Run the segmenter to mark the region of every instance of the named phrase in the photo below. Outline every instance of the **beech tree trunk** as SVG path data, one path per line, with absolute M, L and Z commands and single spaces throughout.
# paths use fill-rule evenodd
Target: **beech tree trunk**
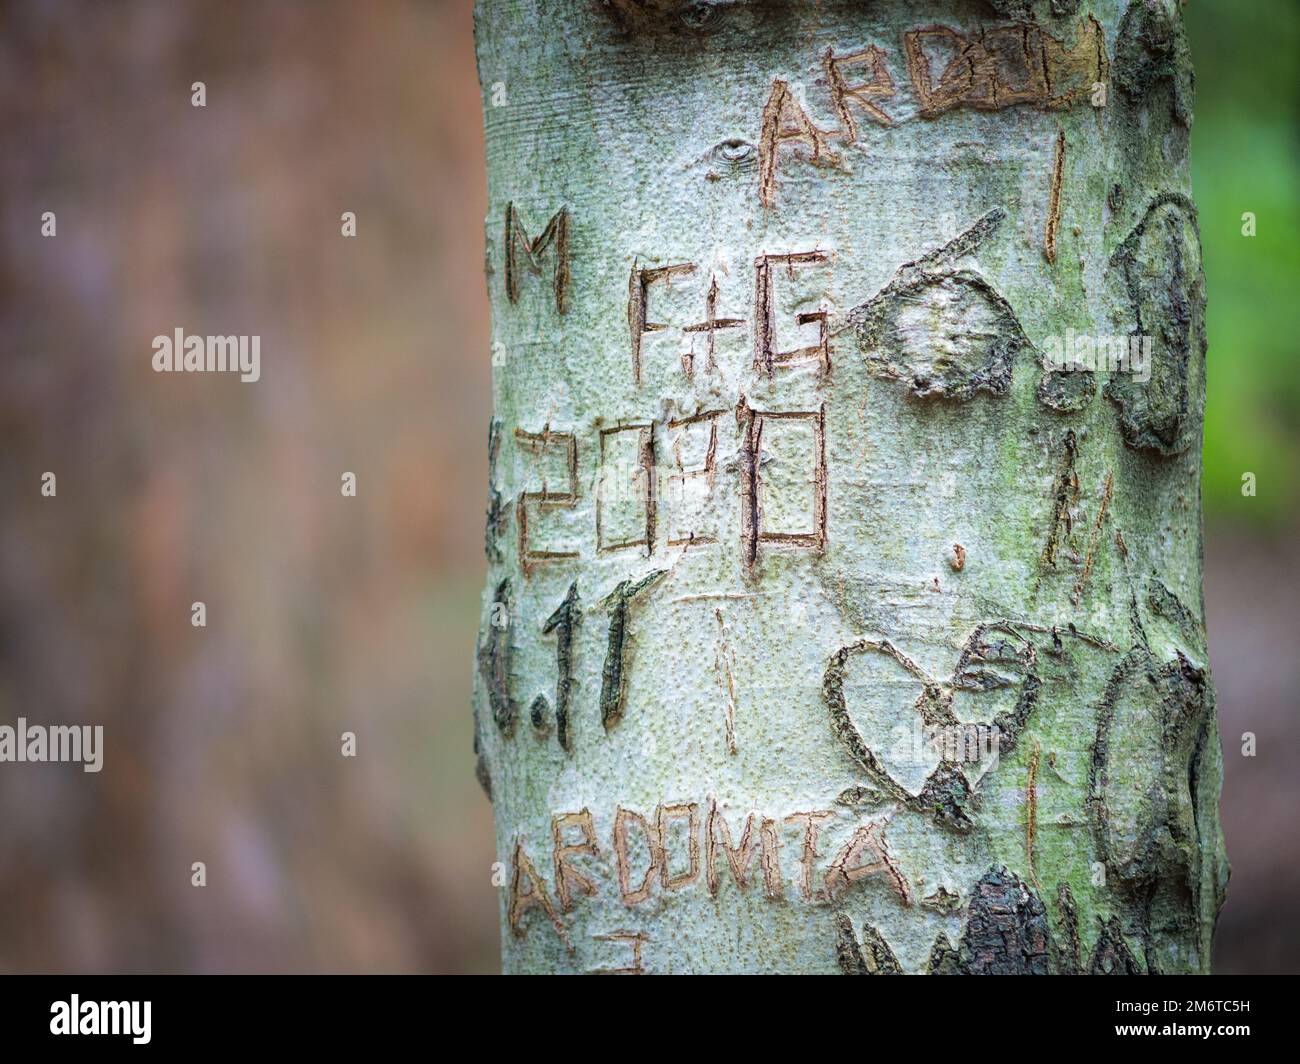
M 541 972 L 1205 972 L 1227 873 L 1218 815 L 1221 751 L 1205 642 L 1199 478 L 1205 378 L 1204 288 L 1188 165 L 1192 76 L 1178 6 L 1173 0 L 878 1 L 478 0 L 476 31 L 488 154 L 487 274 L 492 307 L 494 386 L 485 592 L 475 698 L 478 773 L 495 806 L 505 970 Z

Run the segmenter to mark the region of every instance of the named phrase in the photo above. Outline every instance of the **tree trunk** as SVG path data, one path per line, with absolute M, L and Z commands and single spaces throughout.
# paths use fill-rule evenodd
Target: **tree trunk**
M 1218 816 L 1221 752 L 1205 641 L 1199 482 L 1204 383 L 1204 289 L 1188 162 L 1192 77 L 1178 7 L 1172 0 L 862 1 L 478 0 L 476 23 L 488 156 L 487 271 L 493 318 L 494 399 L 487 537 L 488 571 L 475 694 L 479 774 L 494 803 L 507 971 L 1205 972 L 1227 872 Z

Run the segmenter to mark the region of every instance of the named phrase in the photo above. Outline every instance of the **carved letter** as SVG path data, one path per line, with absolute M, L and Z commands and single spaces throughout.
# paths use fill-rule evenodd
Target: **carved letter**
M 758 840 L 753 837 L 753 827 L 756 814 L 752 813 L 747 817 L 739 844 L 733 848 L 731 841 L 731 833 L 724 816 L 712 800 L 706 823 L 706 881 L 710 895 L 717 896 L 719 883 L 716 866 L 717 851 L 720 844 L 726 855 L 733 878 L 740 889 L 745 890 L 748 884 L 748 870 L 757 849 Z
M 637 424 L 602 430 L 600 434 L 600 479 L 596 511 L 597 550 L 601 552 L 643 546 L 648 556 L 654 552 L 656 516 L 656 476 L 654 428 L 652 424 Z
M 666 891 L 675 891 L 695 880 L 699 874 L 698 821 L 699 803 L 679 803 L 659 806 L 656 812 L 656 830 L 661 848 L 662 858 L 660 868 L 662 885 Z M 686 817 L 688 821 L 687 839 L 689 860 L 688 872 L 671 875 L 669 868 L 668 850 L 670 821 Z
M 638 904 L 648 898 L 656 875 L 664 864 L 664 854 L 657 830 L 642 815 L 619 806 L 616 813 L 613 840 L 620 893 L 626 906 Z M 629 883 L 628 821 L 634 821 L 640 828 L 647 840 L 650 862 L 640 886 L 633 890 Z
M 891 885 L 905 905 L 912 903 L 906 881 L 888 856 L 883 837 L 883 823 L 873 822 L 858 828 L 837 855 L 825 875 L 826 892 L 833 897 L 858 880 L 882 872 L 888 876 Z
M 797 313 L 795 317 L 796 325 L 801 326 L 818 323 L 818 339 L 815 344 L 784 351 L 777 350 L 777 326 L 774 302 L 774 283 L 773 266 L 784 267 L 787 277 L 793 281 L 796 267 L 828 262 L 829 257 L 825 252 L 813 251 L 802 253 L 758 256 L 755 261 L 755 295 L 754 370 L 771 378 L 777 365 L 792 365 L 811 361 L 819 363 L 823 374 L 830 370 L 828 316 L 824 310 Z
M 761 412 L 751 410 L 743 398 L 736 412 L 742 438 L 742 539 L 747 569 L 756 563 L 760 543 L 786 544 L 821 551 L 825 547 L 827 474 L 825 452 L 825 408 L 810 412 Z M 764 455 L 768 460 L 768 469 L 763 469 Z
M 600 700 L 602 721 L 606 731 L 621 718 L 626 698 L 627 674 L 627 629 L 630 604 L 635 597 L 666 574 L 666 570 L 658 570 L 638 581 L 628 580 L 621 582 L 604 601 L 610 613 L 607 653 L 604 665 Z
M 830 145 L 828 133 L 819 129 L 811 120 L 791 91 L 787 81 L 777 79 L 773 83 L 771 92 L 763 110 L 759 154 L 759 193 L 762 206 L 770 209 L 774 204 L 779 147 L 786 141 L 806 145 L 810 151 L 809 161 L 817 165 L 838 163 L 840 158 Z
M 571 586 L 564 600 L 548 619 L 543 628 L 543 634 L 557 633 L 557 667 L 556 712 L 557 738 L 562 749 L 570 751 L 569 722 L 569 707 L 572 684 L 572 649 L 574 630 L 581 619 L 576 580 Z
M 521 939 L 524 935 L 523 919 L 529 909 L 536 906 L 543 910 L 560 937 L 567 942 L 566 931 L 555 910 L 545 884 L 525 851 L 522 838 L 517 838 L 514 852 L 512 877 L 507 915 L 508 924 L 515 935 Z
M 668 473 L 666 506 L 668 522 L 667 542 L 669 546 L 704 544 L 716 542 L 716 517 L 711 508 L 716 469 L 717 423 L 724 411 L 709 411 L 687 418 L 666 423 L 667 447 L 676 471 Z
M 578 482 L 576 436 L 572 433 L 553 433 L 547 425 L 540 434 L 515 429 L 515 438 L 521 449 L 536 454 L 539 464 L 558 456 L 563 462 L 562 475 L 567 482 L 562 490 L 553 489 L 543 468 L 540 490 L 525 491 L 520 494 L 516 506 L 520 563 L 526 576 L 535 563 L 578 557 L 578 551 L 535 546 L 530 540 L 529 529 L 533 506 L 540 513 L 561 509 L 571 509 L 576 506 Z
M 801 867 L 800 884 L 803 897 L 808 900 L 814 900 L 814 893 L 812 885 L 813 866 L 818 855 L 818 842 L 819 824 L 835 818 L 835 813 L 827 811 L 820 812 L 796 813 L 785 818 L 787 823 L 802 823 L 804 827 L 804 842 L 800 862 Z
M 885 51 L 872 45 L 863 51 L 836 57 L 831 49 L 827 51 L 825 61 L 832 97 L 841 122 L 843 135 L 848 143 L 856 143 L 857 129 L 849 104 L 856 102 L 870 118 L 886 126 L 892 125 L 892 119 L 872 101 L 891 98 L 895 93 L 894 83 L 886 64 Z M 866 66 L 868 75 L 867 80 L 851 84 L 845 80 L 845 70 L 860 66 Z
M 542 233 L 535 240 L 529 237 L 521 221 L 517 210 L 512 202 L 506 205 L 504 246 L 505 266 L 505 282 L 508 299 L 513 304 L 518 303 L 520 295 L 520 283 L 518 253 L 523 252 L 525 265 L 535 274 L 541 274 L 540 256 L 549 248 L 553 247 L 555 254 L 554 281 L 554 293 L 557 312 L 566 314 L 570 273 L 568 239 L 569 214 L 567 208 L 561 208 L 549 221 Z
M 581 812 L 555 815 L 552 819 L 556 892 L 562 909 L 567 912 L 572 910 L 571 886 L 583 895 L 594 896 L 598 893 L 594 882 L 571 866 L 570 858 L 578 854 L 589 854 L 594 857 L 599 857 L 592 815 L 585 807 Z M 576 844 L 563 844 L 563 832 L 570 827 L 576 827 L 581 831 L 584 841 Z
M 649 292 L 650 286 L 661 279 L 669 281 L 676 276 L 692 274 L 696 268 L 693 263 L 681 263 L 664 267 L 650 268 L 640 268 L 633 266 L 629 282 L 628 318 L 631 341 L 634 384 L 641 384 L 641 370 L 642 338 L 647 333 L 661 331 L 670 327 L 666 324 L 647 320 Z

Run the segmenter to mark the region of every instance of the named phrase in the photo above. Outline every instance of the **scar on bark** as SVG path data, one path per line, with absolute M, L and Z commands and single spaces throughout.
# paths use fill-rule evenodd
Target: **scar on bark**
M 553 862 L 556 891 L 563 912 L 570 912 L 573 908 L 573 895 L 575 891 L 581 896 L 594 897 L 599 893 L 596 884 L 572 864 L 572 859 L 580 854 L 600 858 L 592 815 L 585 806 L 581 811 L 552 815 Z M 582 841 L 575 843 L 565 841 L 565 832 L 571 828 L 576 828 L 581 832 Z
M 473 753 L 475 757 L 475 777 L 490 803 L 493 797 L 491 776 L 482 746 L 480 713 L 476 704 L 473 710 Z
M 1041 568 L 1045 570 L 1055 570 L 1062 541 L 1069 542 L 1073 535 L 1073 511 L 1080 501 L 1081 491 L 1076 465 L 1077 453 L 1077 439 L 1073 430 L 1067 430 L 1062 437 L 1063 451 L 1061 467 L 1053 486 L 1053 509 L 1049 534 L 1041 555 Z
M 884 835 L 885 822 L 878 820 L 860 826 L 839 851 L 824 875 L 825 896 L 832 898 L 855 882 L 868 877 L 883 874 L 892 889 L 904 906 L 910 907 L 913 903 L 912 893 L 898 864 L 889 852 Z M 815 827 L 810 820 L 808 828 L 812 833 L 809 844 L 815 843 Z M 805 881 L 810 874 L 810 867 L 805 863 L 804 872 Z M 810 897 L 810 892 L 805 885 L 805 895 Z M 817 814 L 827 818 L 834 814 Z
M 1115 80 L 1123 94 L 1137 106 L 1149 106 L 1158 99 L 1157 89 L 1167 86 L 1170 116 L 1184 127 L 1191 127 L 1193 107 L 1193 81 L 1189 50 L 1181 18 L 1172 4 L 1147 1 L 1143 3 L 1130 4 L 1119 26 L 1115 52 Z
M 960 897 L 956 892 L 940 885 L 935 891 L 921 899 L 920 903 L 923 908 L 942 913 L 952 913 L 960 908 Z
M 601 10 L 606 11 L 627 34 L 640 34 L 662 46 L 665 39 L 683 38 L 682 47 L 692 47 L 694 38 L 708 37 L 720 28 L 731 5 L 720 3 L 702 3 L 697 0 L 608 0 L 596 6 Z
M 1090 536 L 1082 570 L 1071 592 L 1071 600 L 1076 607 L 1080 602 L 1086 588 L 1096 557 L 1096 553 L 1100 543 L 1102 528 L 1113 493 L 1113 471 L 1108 469 L 1097 514 Z
M 724 718 L 726 745 L 729 754 L 735 756 L 737 752 L 735 724 L 736 699 L 734 677 L 734 655 L 729 647 L 728 630 L 721 608 L 715 608 L 715 614 L 719 629 L 719 643 L 715 663 L 724 684 Z
M 835 803 L 847 808 L 856 809 L 883 804 L 886 800 L 886 796 L 879 789 L 858 785 L 844 789 L 835 799 Z
M 704 410 L 694 415 L 665 422 L 665 429 L 671 443 L 669 448 L 676 471 L 668 474 L 668 499 L 672 508 L 671 500 L 681 500 L 686 493 L 686 482 L 700 478 L 704 481 L 707 496 L 711 498 L 714 489 L 717 469 L 718 420 L 725 415 L 726 410 Z M 682 439 L 688 428 L 707 423 L 708 439 L 702 467 L 687 470 L 681 454 Z M 675 520 L 670 520 L 667 541 L 669 547 L 680 546 L 689 547 L 717 542 L 716 530 L 705 531 L 681 529 Z M 684 601 L 701 596 L 687 596 L 674 601 Z
M 1147 602 L 1153 616 L 1163 619 L 1171 623 L 1189 648 L 1203 655 L 1205 647 L 1204 625 L 1157 576 L 1152 575 L 1147 584 Z
M 1097 389 L 1095 371 L 1076 366 L 1068 369 L 1053 368 L 1044 358 L 1043 371 L 1036 392 L 1038 400 L 1053 411 L 1064 414 L 1075 413 L 1085 408 L 1095 396 Z
M 1126 916 L 1148 942 L 1147 969 L 1154 972 L 1153 920 L 1158 920 L 1160 936 L 1203 959 L 1208 946 L 1208 929 L 1222 900 L 1215 864 L 1220 859 L 1215 839 L 1205 840 L 1199 817 L 1203 763 L 1214 726 L 1213 693 L 1206 671 L 1178 652 L 1162 663 L 1154 657 L 1139 626 L 1139 641 L 1111 675 L 1100 705 L 1090 767 L 1087 804 L 1098 853 L 1115 885 L 1115 896 L 1126 905 Z M 1110 961 L 1100 949 L 1106 970 L 1127 965 L 1117 924 L 1111 931 Z M 1205 867 L 1211 861 L 1211 893 L 1206 896 Z M 1121 752 L 1119 760 L 1113 764 L 1113 751 Z
M 848 713 L 844 690 L 848 662 L 851 656 L 866 651 L 878 651 L 894 658 L 923 683 L 929 682 L 929 678 L 920 667 L 887 640 L 864 639 L 841 649 L 830 659 L 823 680 L 823 698 L 830 710 L 832 732 L 867 774 L 872 784 L 892 800 L 905 804 L 912 802 L 912 796 L 890 776 L 887 770 L 867 744 Z
M 544 635 L 557 634 L 557 678 L 555 715 L 558 743 L 568 753 L 571 749 L 569 730 L 569 711 L 573 681 L 573 641 L 575 629 L 581 618 L 577 581 L 571 585 L 565 598 L 547 620 L 542 629 Z
M 752 569 L 757 559 L 761 515 L 758 490 L 759 480 L 758 469 L 761 451 L 763 422 L 761 418 L 753 417 L 743 396 L 737 408 L 737 421 L 742 435 L 741 458 L 743 511 L 742 530 L 742 546 L 746 569 Z
M 510 628 L 513 619 L 510 582 L 504 578 L 497 586 L 489 613 L 487 633 L 478 650 L 479 668 L 487 693 L 493 719 L 499 731 L 508 738 L 513 733 L 518 713 L 518 708 L 511 694 L 512 646 Z
M 550 708 L 549 703 L 544 695 L 540 694 L 535 697 L 530 707 L 529 714 L 530 722 L 540 737 L 544 738 L 549 732 L 549 714 Z
M 1065 134 L 1062 128 L 1058 133 L 1056 141 L 1052 176 L 1049 194 L 1048 212 L 1044 238 L 1044 252 L 1049 264 L 1054 265 L 1057 257 L 1057 244 L 1061 213 L 1061 198 L 1066 146 Z
M 649 898 L 654 881 L 666 859 L 657 827 L 640 814 L 632 810 L 620 806 L 616 809 L 613 843 L 620 894 L 623 904 L 630 907 Z M 637 824 L 646 840 L 650 856 L 650 863 L 639 886 L 633 889 L 630 880 L 630 862 L 628 846 L 628 826 L 629 822 Z
M 993 207 L 979 217 L 967 228 L 940 246 L 913 260 L 903 263 L 896 271 L 896 275 L 910 278 L 918 274 L 932 273 L 953 268 L 957 261 L 972 254 L 998 230 L 1007 217 L 1007 212 L 1001 207 Z
M 597 501 L 596 514 L 596 550 L 600 554 L 642 546 L 648 556 L 655 550 L 658 503 L 656 499 L 657 468 L 656 463 L 655 422 L 647 422 L 600 429 L 599 438 L 599 460 L 602 483 L 607 487 L 618 487 L 614 480 L 622 471 L 607 458 L 607 442 L 613 437 L 634 432 L 638 434 L 636 453 L 636 476 L 644 478 L 644 517 L 641 534 L 637 537 L 606 542 L 606 526 L 603 516 L 603 491 Z
M 1057 889 L 1057 898 L 1066 940 L 1058 955 L 1058 961 L 1062 974 L 1074 975 L 1080 973 L 1082 964 L 1077 907 L 1068 883 L 1061 881 Z
M 941 761 L 915 797 L 893 778 L 862 735 L 848 712 L 845 691 L 848 661 L 856 655 L 876 652 L 893 658 L 914 678 L 919 690 L 913 707 L 927 727 L 977 731 L 988 723 L 958 721 L 951 706 L 955 691 L 979 694 L 1020 686 L 1013 708 L 997 713 L 990 725 L 997 735 L 999 754 L 1012 753 L 1038 705 L 1044 685 L 1038 674 L 1038 648 L 1023 632 L 1050 635 L 1055 649 L 1049 652 L 1060 653 L 1064 636 L 1113 653 L 1119 649 L 1112 643 L 1072 626 L 1050 628 L 1030 622 L 999 620 L 979 624 L 966 640 L 950 677 L 941 681 L 934 678 L 885 638 L 864 638 L 837 651 L 829 661 L 823 677 L 822 696 L 829 713 L 832 733 L 868 777 L 868 786 L 849 787 L 836 802 L 851 807 L 893 801 L 914 812 L 931 815 L 937 824 L 962 833 L 973 827 L 968 811 L 978 804 L 977 787 L 970 783 L 960 765 L 961 756 L 945 747 Z
M 1015 683 L 1004 674 L 1009 669 L 1022 673 L 1021 689 L 1014 708 L 995 715 L 993 725 L 997 731 L 999 755 L 1012 753 L 1038 702 L 1042 684 L 1037 672 L 1037 650 L 1031 641 L 1020 632 L 1020 628 L 1052 635 L 1055 644 L 1061 643 L 1057 630 L 1019 623 L 998 621 L 978 625 L 965 643 L 954 670 L 951 683 L 954 688 L 977 692 L 997 690 Z M 1086 638 L 1073 629 L 1068 634 L 1078 638 Z
M 970 903 L 968 917 L 959 946 L 961 968 L 968 974 L 1048 974 L 1053 944 L 1044 906 L 1037 894 L 1015 875 L 1003 867 L 990 869 L 977 884 Z
M 1145 646 L 1135 646 L 1114 670 L 1104 693 L 1098 715 L 1089 774 L 1088 803 L 1101 857 L 1111 874 L 1139 894 L 1153 883 L 1169 883 L 1177 877 L 1191 879 L 1186 849 L 1170 847 L 1184 832 L 1178 816 L 1192 796 L 1182 794 L 1195 760 L 1197 738 L 1208 709 L 1208 683 L 1205 671 L 1188 660 L 1180 651 L 1161 665 Z M 1131 794 L 1129 786 L 1119 789 L 1118 796 L 1128 806 L 1116 811 L 1109 787 L 1117 775 L 1111 760 L 1112 743 L 1130 758 L 1139 756 L 1152 766 L 1152 790 Z M 1121 766 L 1117 777 L 1127 781 L 1129 769 Z M 1124 816 L 1124 827 L 1116 823 L 1117 816 Z M 1129 711 L 1120 719 L 1121 707 Z
M 496 473 L 501 442 L 502 422 L 496 418 L 491 418 L 489 425 L 488 452 L 489 469 L 488 480 L 488 501 L 486 515 L 485 538 L 485 553 L 489 563 L 499 563 L 504 559 L 500 544 L 501 538 L 505 533 L 508 522 L 508 508 L 502 495 L 496 485 Z
M 657 570 L 637 581 L 629 579 L 622 582 L 603 601 L 610 614 L 607 652 L 603 668 L 600 701 L 602 723 L 607 732 L 621 718 L 625 707 L 627 682 L 627 645 L 630 605 L 635 598 L 668 573 L 667 570 Z
M 961 543 L 953 543 L 951 549 L 951 553 L 949 563 L 952 569 L 956 572 L 960 572 L 964 569 L 967 557 L 967 550 Z
M 660 867 L 661 884 L 665 892 L 674 892 L 696 880 L 700 871 L 701 857 L 699 845 L 699 802 L 659 804 L 655 813 L 655 828 L 662 856 Z M 687 845 L 689 863 L 687 872 L 670 873 L 668 848 L 669 838 L 669 822 L 674 819 L 687 819 Z
M 590 974 L 599 975 L 624 975 L 637 976 L 647 974 L 642 962 L 642 948 L 650 939 L 646 933 L 626 930 L 619 930 L 603 934 L 592 935 L 595 941 L 606 941 L 630 946 L 632 950 L 631 964 L 615 968 L 600 968 L 592 970 Z
M 1118 410 L 1121 434 L 1127 447 L 1165 457 L 1184 452 L 1194 441 L 1203 399 L 1191 387 L 1192 374 L 1202 375 L 1207 342 L 1204 324 L 1205 290 L 1195 206 L 1181 193 L 1165 192 L 1155 197 L 1142 218 L 1111 256 L 1110 267 L 1117 271 L 1126 292 L 1135 326 L 1129 342 L 1151 340 L 1145 382 L 1132 373 L 1112 374 L 1103 391 Z
M 849 917 L 842 912 L 836 912 L 835 917 L 837 934 L 836 941 L 836 958 L 843 975 L 891 975 L 902 974 L 902 969 L 893 952 L 878 930 L 864 922 L 861 943 L 857 939 Z
M 941 932 L 936 938 L 931 950 L 927 966 L 927 974 L 936 975 L 957 975 L 962 974 L 959 953 L 952 945 L 946 934 Z
M 1025 794 L 1026 804 L 1026 859 L 1030 877 L 1036 888 L 1041 889 L 1035 868 L 1035 858 L 1034 853 L 1037 828 L 1037 777 L 1041 752 L 1039 745 L 1036 741 L 1029 761 Z
M 1009 20 L 1018 21 L 1026 20 L 1032 17 L 1032 0 L 987 0 L 988 5 L 1001 17 Z
M 995 232 L 1007 215 L 1002 208 L 993 208 L 963 232 L 940 247 L 899 267 L 887 285 L 868 301 L 850 310 L 847 316 L 870 372 L 882 378 L 906 382 L 912 398 L 967 401 L 982 393 L 1001 397 L 1009 392 L 1015 358 L 1032 347 L 1013 309 L 1004 297 L 977 271 L 957 267 L 957 261 L 971 254 Z
M 1143 975 L 1143 970 L 1128 945 L 1118 919 L 1112 916 L 1109 920 L 1101 921 L 1101 931 L 1095 946 L 1089 967 L 1088 975 Z
M 770 861 L 766 851 L 774 836 L 770 835 L 765 826 L 767 822 L 754 813 L 748 814 L 738 843 L 733 846 L 732 835 L 723 811 L 719 809 L 715 798 L 710 794 L 708 811 L 705 823 L 705 866 L 706 886 L 711 897 L 717 897 L 720 883 L 717 867 L 717 859 L 719 848 L 725 853 L 732 876 L 740 891 L 747 890 L 749 879 L 749 868 L 761 845 L 764 851 L 760 861 L 765 877 L 769 877 Z M 770 877 L 767 881 L 770 896 L 779 896 L 779 889 L 772 893 Z M 754 830 L 756 819 L 761 821 L 757 835 Z

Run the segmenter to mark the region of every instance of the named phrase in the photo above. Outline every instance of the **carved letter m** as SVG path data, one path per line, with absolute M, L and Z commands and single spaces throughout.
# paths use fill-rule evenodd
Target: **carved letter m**
M 518 303 L 520 286 L 519 253 L 523 254 L 523 262 L 535 275 L 542 272 L 541 256 L 552 246 L 555 254 L 554 289 L 557 312 L 564 314 L 567 309 L 569 271 L 568 250 L 569 213 L 564 206 L 553 215 L 540 235 L 531 240 L 512 201 L 507 204 L 505 214 L 505 281 L 507 294 L 511 303 Z

